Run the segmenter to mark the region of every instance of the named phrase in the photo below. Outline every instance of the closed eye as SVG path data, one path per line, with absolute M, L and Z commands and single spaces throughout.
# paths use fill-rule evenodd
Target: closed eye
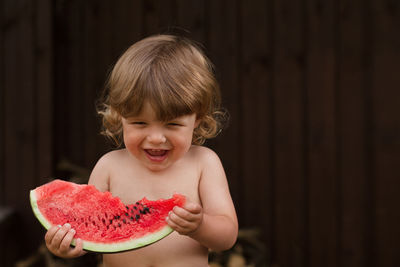
M 168 126 L 182 126 L 182 124 L 173 122 L 169 123 L 168 122 Z

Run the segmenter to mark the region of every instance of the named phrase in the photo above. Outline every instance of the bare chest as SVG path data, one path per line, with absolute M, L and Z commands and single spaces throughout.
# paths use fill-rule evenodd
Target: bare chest
M 186 236 L 182 236 L 175 232 L 174 232 L 162 240 L 140 249 L 117 254 L 107 254 L 103 255 L 103 260 L 106 267 L 123 266 L 148 267 L 186 267 L 190 266 L 197 267 L 204 267 L 208 266 L 208 249 L 200 245 L 200 244 Z
M 200 177 L 200 173 L 195 165 L 185 164 L 187 165 L 178 166 L 173 168 L 167 172 L 161 173 L 153 173 L 147 172 L 133 166 L 119 166 L 119 168 L 112 171 L 110 179 L 109 189 L 112 194 L 119 197 L 124 203 L 129 204 L 145 197 L 150 200 L 156 200 L 162 198 L 169 198 L 175 193 L 183 194 L 191 201 L 198 203 L 200 203 L 198 188 Z

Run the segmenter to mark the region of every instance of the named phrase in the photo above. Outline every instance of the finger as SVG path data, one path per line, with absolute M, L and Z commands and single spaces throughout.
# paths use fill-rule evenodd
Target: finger
M 191 202 L 189 203 L 187 203 L 184 207 L 186 210 L 192 213 L 196 214 L 201 213 L 202 209 L 202 208 L 199 204 Z
M 51 244 L 51 242 L 53 238 L 57 232 L 61 227 L 60 225 L 56 225 L 58 226 L 53 226 L 49 228 L 45 235 L 45 240 L 47 244 Z
M 76 243 L 74 248 L 71 250 L 70 254 L 72 257 L 76 257 L 81 256 L 87 253 L 83 249 L 83 242 L 79 237 L 77 240 L 76 238 Z
M 60 228 L 59 229 L 54 236 L 51 242 L 51 245 L 58 248 L 60 245 L 65 236 L 68 232 L 71 227 L 70 224 L 66 223 Z
M 182 232 L 180 231 L 182 230 L 180 226 L 179 226 L 173 221 L 172 221 L 168 216 L 166 220 L 168 224 L 173 230 L 174 230 L 178 232 Z
M 189 210 L 178 207 L 174 207 L 173 211 L 173 215 L 174 214 L 187 221 L 188 221 L 192 222 L 198 220 L 198 215 L 201 213 L 193 213 L 190 211 Z
M 71 248 L 71 243 L 73 238 L 75 234 L 76 233 L 74 229 L 69 229 L 69 230 L 66 234 L 62 240 L 60 244 L 59 251 L 62 253 L 67 253 Z
M 177 206 L 173 208 L 172 213 L 171 213 L 168 215 L 174 214 L 182 218 L 186 218 L 190 216 L 190 212 L 187 210 L 183 208 Z
M 180 216 L 174 212 L 170 212 L 168 217 L 174 224 L 180 227 L 185 228 L 189 226 L 190 224 L 191 223 L 187 220 L 183 218 L 185 218 L 184 216 Z M 187 217 L 188 215 L 186 214 L 190 214 L 186 211 L 180 211 L 181 213 L 185 213 Z
M 170 218 L 167 218 L 167 222 L 170 227 L 174 230 L 180 234 L 181 234 L 185 235 L 190 233 L 193 232 L 195 227 L 188 222 L 185 222 L 188 224 L 184 226 L 182 225 L 180 225 L 174 221 Z

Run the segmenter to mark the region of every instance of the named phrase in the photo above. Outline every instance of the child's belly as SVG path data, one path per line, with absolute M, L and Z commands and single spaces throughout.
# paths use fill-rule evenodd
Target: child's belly
M 174 231 L 173 233 L 156 243 L 140 249 L 116 254 L 104 254 L 103 259 L 104 267 L 117 267 L 121 266 L 128 267 L 181 267 L 179 266 L 186 267 L 190 266 L 193 267 L 208 267 L 208 249 L 202 246 L 197 242 L 189 237 L 180 235 Z

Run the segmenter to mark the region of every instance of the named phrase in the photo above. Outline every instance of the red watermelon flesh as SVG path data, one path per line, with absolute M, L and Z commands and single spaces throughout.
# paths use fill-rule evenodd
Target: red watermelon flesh
M 31 191 L 30 196 L 31 204 L 35 215 L 45 228 L 49 229 L 52 225 L 62 225 L 68 222 L 76 232 L 74 238 L 79 238 L 83 240 L 83 246 L 85 250 L 101 252 L 116 252 L 134 249 L 148 245 L 161 239 L 171 233 L 172 229 L 167 224 L 165 219 L 174 206 L 183 206 L 185 202 L 185 197 L 175 193 L 172 198 L 151 201 L 144 198 L 133 204 L 125 204 L 117 197 L 113 197 L 110 192 L 100 192 L 92 185 L 81 185 L 60 180 L 55 180 Z

